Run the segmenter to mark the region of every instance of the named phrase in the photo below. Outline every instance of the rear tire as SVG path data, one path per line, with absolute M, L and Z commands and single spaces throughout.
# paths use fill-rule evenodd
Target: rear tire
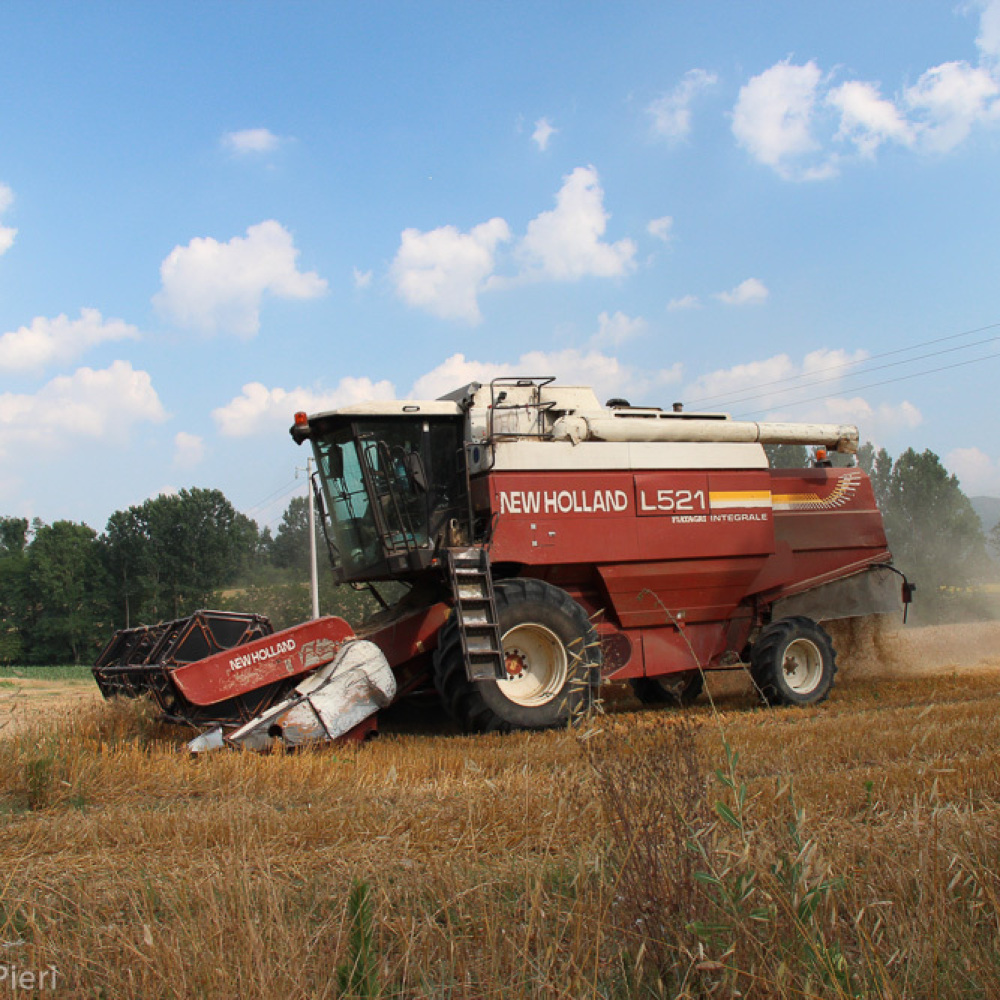
M 433 659 L 435 685 L 449 714 L 465 731 L 480 732 L 549 728 L 562 725 L 589 709 L 600 678 L 601 652 L 595 629 L 581 606 L 561 589 L 538 579 L 519 578 L 496 583 L 496 602 L 509 680 L 470 681 L 467 676 L 457 624 L 454 615 L 442 626 Z
M 806 617 L 794 616 L 772 622 L 763 629 L 751 652 L 751 675 L 763 700 L 769 705 L 809 705 L 818 703 L 826 698 L 833 684 L 836 670 L 836 655 L 830 637 L 820 625 Z
M 644 704 L 666 704 L 674 706 L 682 706 L 692 704 L 700 695 L 704 687 L 704 677 L 702 671 L 695 670 L 652 677 L 633 678 L 630 682 L 634 695 Z

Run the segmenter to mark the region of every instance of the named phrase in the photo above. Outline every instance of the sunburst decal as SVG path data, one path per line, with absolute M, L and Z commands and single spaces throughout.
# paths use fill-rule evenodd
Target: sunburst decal
M 846 504 L 852 499 L 862 478 L 862 474 L 858 470 L 847 473 L 840 478 L 831 492 L 825 497 L 812 493 L 772 494 L 772 503 L 775 510 L 821 510 L 837 508 Z

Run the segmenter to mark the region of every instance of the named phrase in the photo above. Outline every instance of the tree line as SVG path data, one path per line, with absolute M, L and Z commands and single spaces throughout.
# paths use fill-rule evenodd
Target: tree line
M 10 516 L 0 517 L 0 663 L 91 662 L 115 629 L 180 617 L 202 606 L 267 614 L 278 629 L 308 618 L 308 506 L 305 497 L 292 498 L 274 535 L 235 509 L 220 490 L 195 488 L 157 497 L 111 515 L 102 534 L 83 523 L 59 520 L 51 524 Z M 856 459 L 870 476 L 896 565 L 918 584 L 916 619 L 928 622 L 947 615 L 991 616 L 990 599 L 961 591 L 996 575 L 989 549 L 1000 552 L 1000 524 L 988 536 L 958 482 L 933 452 L 908 449 L 895 460 L 884 450 L 865 443 Z M 369 598 L 347 587 L 334 587 L 321 562 L 321 610 L 356 621 L 373 608 Z M 774 466 L 801 467 L 807 464 L 807 451 L 798 445 L 768 448 Z
M 91 662 L 115 629 L 181 617 L 201 607 L 256 611 L 269 615 L 277 629 L 308 617 L 308 501 L 303 497 L 292 498 L 274 535 L 237 511 L 220 490 L 195 488 L 157 497 L 112 514 L 101 535 L 86 524 L 63 520 L 48 524 L 10 516 L 0 517 L 0 663 Z M 354 618 L 365 609 L 355 593 L 326 583 L 321 591 L 326 611 Z

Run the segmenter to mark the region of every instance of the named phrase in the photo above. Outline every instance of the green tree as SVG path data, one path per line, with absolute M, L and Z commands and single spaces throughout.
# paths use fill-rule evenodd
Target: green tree
M 988 565 L 985 536 L 978 517 L 955 476 L 947 471 L 936 454 L 929 450 L 919 453 L 910 448 L 893 461 L 885 449 L 875 450 L 869 443 L 859 451 L 859 459 L 871 478 L 876 499 L 883 514 L 886 533 L 895 563 L 918 587 L 918 608 L 928 617 L 940 616 L 954 600 L 954 588 L 964 588 L 984 580 Z
M 309 549 L 309 534 L 308 497 L 293 497 L 283 514 L 270 548 L 271 561 L 275 566 L 308 574 L 310 560 Z M 323 553 L 324 546 L 318 543 L 316 552 Z
M 88 661 L 106 638 L 106 583 L 95 532 L 88 525 L 69 521 L 56 521 L 51 526 L 35 522 L 34 536 L 27 550 L 24 637 L 27 655 L 37 662 Z
M 803 468 L 809 465 L 809 455 L 805 446 L 800 444 L 769 444 L 764 446 L 771 468 Z
M 26 590 L 28 519 L 4 516 L 0 518 L 0 662 L 17 662 L 23 655 L 24 598 Z
M 238 513 L 220 490 L 194 488 L 169 495 L 162 495 L 112 515 L 102 540 L 105 564 L 113 580 L 116 617 L 134 624 L 140 618 L 151 620 L 180 616 L 208 603 L 212 591 L 232 582 L 258 559 L 259 535 L 255 522 Z

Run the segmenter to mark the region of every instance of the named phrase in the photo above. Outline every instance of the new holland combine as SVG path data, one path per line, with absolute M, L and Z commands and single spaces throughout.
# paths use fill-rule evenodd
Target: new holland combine
M 297 413 L 290 433 L 298 444 L 310 443 L 317 463 L 315 488 L 336 580 L 357 585 L 407 583 L 406 595 L 354 632 L 342 619 L 326 617 L 274 634 L 262 616 L 200 612 L 189 619 L 116 633 L 94 668 L 104 694 L 152 694 L 167 716 L 205 730 L 194 746 L 263 745 L 277 738 L 289 744 L 368 733 L 378 708 L 417 690 L 436 689 L 448 713 L 467 732 L 560 726 L 589 707 L 603 682 L 628 680 L 641 700 L 684 703 L 698 697 L 706 671 L 748 666 L 757 688 L 769 704 L 808 705 L 825 699 L 835 678 L 835 651 L 821 621 L 901 610 L 912 589 L 893 565 L 870 482 L 862 469 L 815 461 L 806 469 L 771 469 L 764 444 L 799 444 L 850 454 L 858 450 L 855 426 L 738 422 L 723 414 L 634 406 L 617 399 L 602 407 L 591 388 L 557 385 L 552 378 L 523 377 L 471 384 L 436 400 L 379 401 L 311 415 Z

